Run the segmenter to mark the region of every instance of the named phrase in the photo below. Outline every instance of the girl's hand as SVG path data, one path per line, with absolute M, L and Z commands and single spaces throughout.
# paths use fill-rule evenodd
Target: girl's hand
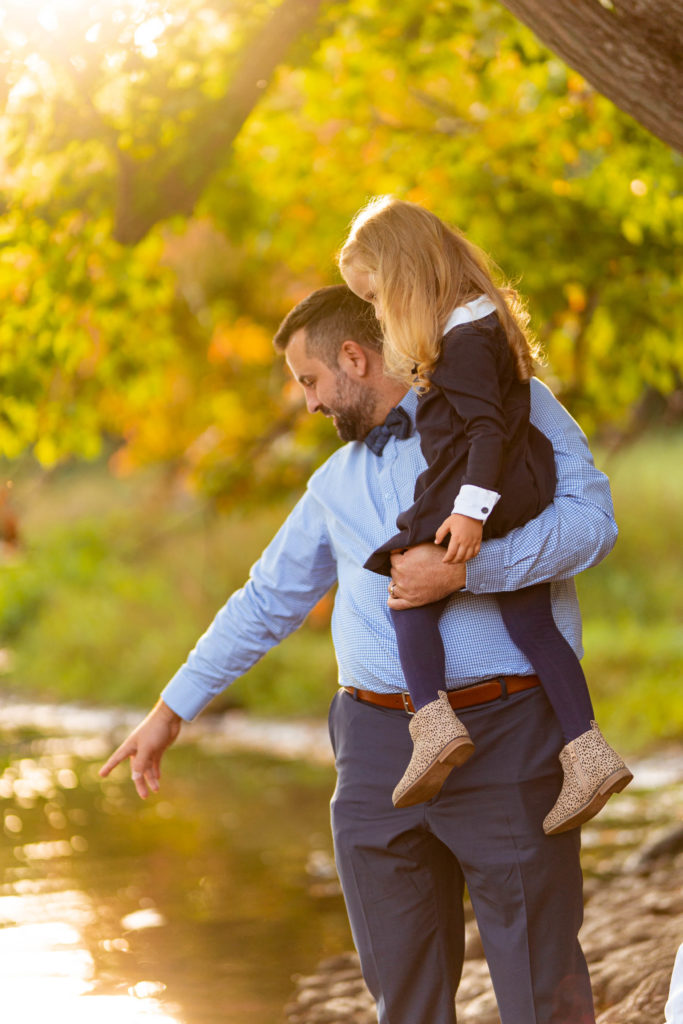
M 441 525 L 435 534 L 435 543 L 440 545 L 450 532 L 450 539 L 446 553 L 443 557 L 443 562 L 452 563 L 466 562 L 476 556 L 480 550 L 483 530 L 483 522 L 454 512 Z

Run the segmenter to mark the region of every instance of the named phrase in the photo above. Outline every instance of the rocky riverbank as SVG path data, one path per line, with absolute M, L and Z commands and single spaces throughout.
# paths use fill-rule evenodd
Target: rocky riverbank
M 683 775 L 673 782 L 679 754 L 670 753 L 641 765 L 640 779 L 657 780 L 657 766 L 675 768 L 658 776 L 663 783 L 658 789 L 640 788 L 613 800 L 597 821 L 584 827 L 585 919 L 581 939 L 591 973 L 598 1024 L 662 1024 L 675 952 L 683 939 Z M 362 980 L 356 955 L 351 953 L 320 963 L 314 973 L 295 978 L 295 991 L 285 1013 L 288 1024 L 376 1024 L 375 1006 Z M 456 1004 L 459 1024 L 499 1024 L 499 1017 L 476 924 L 471 913 L 467 926 L 466 962 Z

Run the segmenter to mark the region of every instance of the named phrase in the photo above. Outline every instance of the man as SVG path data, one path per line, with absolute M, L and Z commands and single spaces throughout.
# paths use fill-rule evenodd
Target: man
M 367 557 L 393 529 L 397 512 L 411 504 L 415 479 L 425 465 L 413 427 L 417 397 L 383 374 L 380 332 L 369 308 L 343 286 L 315 291 L 284 319 L 274 341 L 306 395 L 308 410 L 332 417 L 344 445 L 311 478 L 306 492 L 252 570 L 248 583 L 230 598 L 148 716 L 108 760 L 102 775 L 128 757 L 139 796 L 158 790 L 161 754 L 177 735 L 181 721 L 193 719 L 213 697 L 301 623 L 315 602 L 337 581 L 332 630 L 342 686 L 332 700 L 329 723 L 339 779 L 332 802 L 332 826 L 337 864 L 364 977 L 377 1002 L 379 1024 L 455 1024 L 454 998 L 460 976 L 464 945 L 463 889 L 467 883 L 490 968 L 503 1024 L 591 1024 L 594 1019 L 588 972 L 576 937 L 583 917 L 578 830 L 547 838 L 541 824 L 560 787 L 560 730 L 532 669 L 506 634 L 492 593 L 553 579 L 554 612 L 560 627 L 575 648 L 580 645 L 580 619 L 571 577 L 608 553 L 616 535 L 607 480 L 595 468 L 580 429 L 539 381 L 532 381 L 532 420 L 554 443 L 558 480 L 555 500 L 538 518 L 502 538 L 486 542 L 467 566 L 442 563 L 443 549 L 427 544 L 394 556 L 389 605 L 407 607 L 455 594 L 440 621 L 447 654 L 447 684 L 475 743 L 475 756 L 451 774 L 438 797 L 427 803 L 395 810 L 390 795 L 410 756 L 409 716 L 383 578 L 362 568 Z

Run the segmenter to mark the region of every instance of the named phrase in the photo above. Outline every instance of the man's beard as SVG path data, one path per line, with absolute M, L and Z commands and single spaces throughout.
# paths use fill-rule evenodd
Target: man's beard
M 344 441 L 363 440 L 374 426 L 374 415 L 377 402 L 377 398 L 371 390 L 353 382 L 341 371 L 337 376 L 337 387 L 333 407 L 324 407 L 320 410 L 326 415 L 334 417 L 335 427 L 340 438 Z

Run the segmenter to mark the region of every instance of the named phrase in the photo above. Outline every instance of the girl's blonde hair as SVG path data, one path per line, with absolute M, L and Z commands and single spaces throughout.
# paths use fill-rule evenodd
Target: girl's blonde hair
M 429 375 L 441 355 L 441 343 L 446 322 L 453 310 L 482 295 L 486 295 L 495 306 L 514 358 L 518 378 L 527 381 L 533 374 L 533 360 L 538 352 L 528 332 L 528 315 L 517 292 L 509 286 L 497 287 L 492 276 L 492 264 L 483 252 L 425 208 L 390 196 L 380 196 L 371 200 L 356 216 L 338 258 L 341 273 L 353 269 L 369 274 L 381 311 L 381 322 L 384 334 L 384 362 L 388 372 L 410 386 L 420 389 L 430 388 Z

